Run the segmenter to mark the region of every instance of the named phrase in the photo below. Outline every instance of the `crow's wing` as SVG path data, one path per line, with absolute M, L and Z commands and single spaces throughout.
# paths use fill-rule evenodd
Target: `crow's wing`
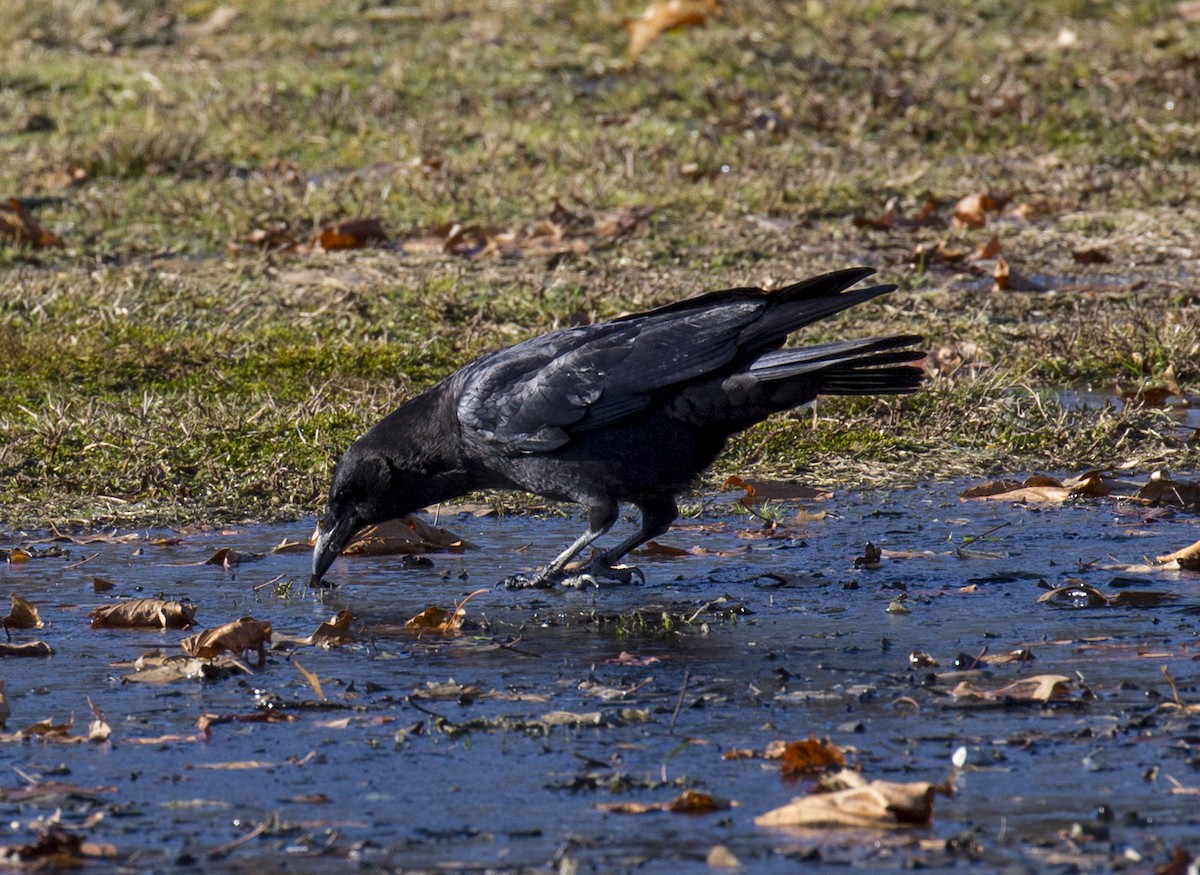
M 568 442 L 572 431 L 597 428 L 631 416 L 652 404 L 657 391 L 702 377 L 727 366 L 737 356 L 739 331 L 760 316 L 764 301 L 739 296 L 723 303 L 679 312 L 560 330 L 491 354 L 468 365 L 463 371 L 458 407 L 460 423 L 488 440 L 502 443 L 522 452 L 548 452 Z
M 843 292 L 872 271 L 860 268 L 833 272 L 771 293 L 753 287 L 711 293 L 612 322 L 555 331 L 480 358 L 460 371 L 458 412 L 461 425 L 489 441 L 504 444 L 519 452 L 549 452 L 567 443 L 572 433 L 606 427 L 647 409 L 662 391 L 736 368 L 735 361 L 748 360 L 781 345 L 791 331 L 890 290 L 890 286 Z

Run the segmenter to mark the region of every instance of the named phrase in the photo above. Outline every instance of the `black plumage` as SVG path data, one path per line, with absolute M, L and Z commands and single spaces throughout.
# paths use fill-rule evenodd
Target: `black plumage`
M 643 515 L 638 532 L 594 558 L 587 572 L 619 574 L 615 566 L 629 551 L 666 531 L 677 515 L 676 500 L 716 458 L 729 437 L 772 414 L 807 403 L 820 394 L 867 395 L 910 392 L 920 384 L 923 372 L 909 364 L 923 357 L 917 336 L 890 336 L 783 349 L 787 337 L 797 329 L 893 290 L 889 285 L 849 289 L 873 271 L 857 267 L 823 275 L 771 292 L 752 287 L 720 291 L 604 323 L 561 329 L 482 356 L 392 412 L 351 445 L 337 465 L 313 555 L 312 580 L 315 585 L 357 530 L 480 489 L 516 489 L 583 504 L 588 510 L 588 530 L 536 576 L 510 580 L 520 585 L 550 586 L 563 578 L 566 564 L 616 523 L 620 502 L 634 503 Z

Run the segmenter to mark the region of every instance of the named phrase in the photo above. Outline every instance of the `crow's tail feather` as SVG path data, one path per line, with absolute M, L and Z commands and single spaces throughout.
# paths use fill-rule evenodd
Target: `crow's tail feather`
M 762 382 L 785 381 L 805 376 L 815 384 L 815 393 L 848 395 L 905 393 L 915 390 L 923 380 L 922 369 L 907 364 L 920 360 L 925 354 L 922 350 L 910 348 L 921 340 L 914 335 L 900 335 L 884 338 L 870 338 L 830 343 L 800 348 L 775 350 L 762 355 L 749 367 L 749 373 Z

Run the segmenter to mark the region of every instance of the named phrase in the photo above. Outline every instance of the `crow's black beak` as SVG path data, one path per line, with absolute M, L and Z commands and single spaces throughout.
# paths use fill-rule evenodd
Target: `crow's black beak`
M 312 556 L 312 575 L 310 579 L 310 586 L 320 586 L 323 576 L 346 545 L 361 526 L 354 516 L 333 519 L 327 517 L 321 521 Z

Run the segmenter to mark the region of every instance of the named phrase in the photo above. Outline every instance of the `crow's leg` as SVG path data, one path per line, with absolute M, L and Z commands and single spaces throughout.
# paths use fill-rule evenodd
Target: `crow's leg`
M 609 531 L 615 523 L 619 514 L 619 505 L 614 501 L 592 503 L 589 507 L 587 530 L 543 569 L 533 575 L 511 575 L 500 581 L 500 586 L 511 589 L 551 587 L 558 582 L 566 565 L 583 550 Z
M 578 573 L 563 581 L 567 585 L 579 586 L 586 583 L 597 584 L 597 578 L 605 578 L 629 584 L 635 576 L 644 582 L 644 575 L 636 566 L 618 565 L 619 561 L 628 553 L 650 540 L 666 532 L 677 517 L 678 509 L 672 498 L 635 502 L 641 513 L 641 525 L 636 533 L 614 547 L 600 554 Z

